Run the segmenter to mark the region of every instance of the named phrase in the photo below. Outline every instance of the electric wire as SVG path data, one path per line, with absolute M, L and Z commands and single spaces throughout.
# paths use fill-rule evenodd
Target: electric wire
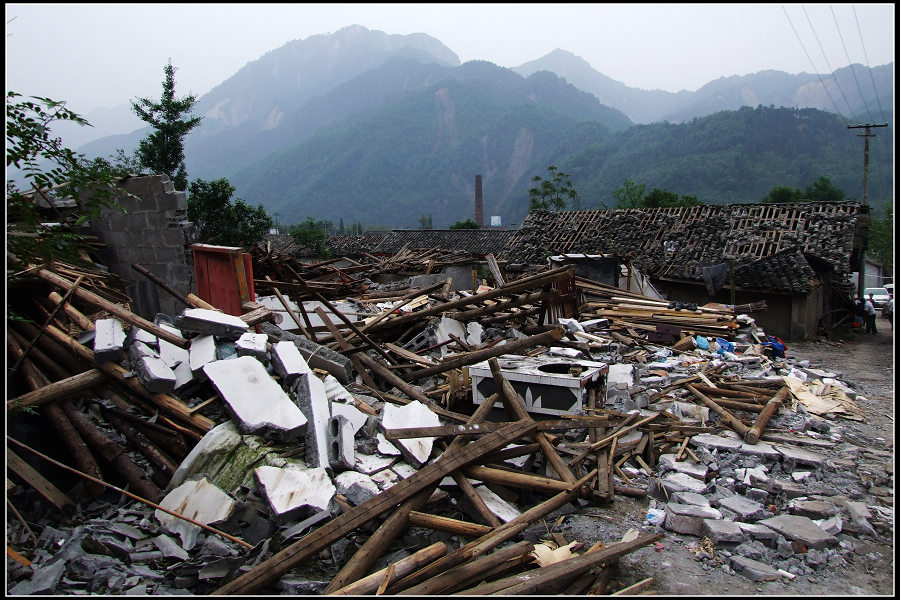
M 838 107 L 821 76 L 818 72 L 796 29 L 783 4 L 781 7 L 799 43 L 817 76 L 825 91 L 835 108 L 835 110 L 848 127 L 849 123 Z
M 831 66 L 827 58 L 827 56 L 811 21 L 805 6 L 802 6 L 803 10 L 810 28 L 823 56 L 825 62 L 829 72 L 830 72 L 837 88 L 848 107 L 848 115 L 852 117 L 853 110 L 840 84 L 834 74 L 834 70 Z
M 830 8 L 841 43 L 845 53 L 850 70 L 861 98 L 865 107 L 866 112 L 869 118 L 869 122 L 875 122 L 864 95 L 853 67 L 853 62 L 851 59 L 842 35 L 837 18 L 835 14 L 833 6 L 830 6 Z
M 873 91 L 883 122 L 887 123 L 884 111 L 881 105 L 879 95 L 877 91 L 869 60 L 866 51 L 864 42 L 855 8 L 856 7 L 852 5 L 855 22 L 856 20 L 857 30 L 859 35 L 862 48 L 873 89 Z

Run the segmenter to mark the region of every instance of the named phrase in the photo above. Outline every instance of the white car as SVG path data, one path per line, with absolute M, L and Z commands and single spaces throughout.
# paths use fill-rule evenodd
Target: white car
M 891 299 L 887 289 L 883 288 L 865 288 L 864 293 L 864 298 L 868 300 L 871 293 L 873 303 L 876 309 L 880 308 Z

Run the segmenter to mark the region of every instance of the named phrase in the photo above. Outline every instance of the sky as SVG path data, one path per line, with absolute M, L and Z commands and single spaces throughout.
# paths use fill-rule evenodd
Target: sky
M 96 109 L 121 106 L 138 97 L 160 97 L 164 66 L 170 59 L 176 67 L 176 95 L 203 95 L 251 62 L 291 41 L 358 25 L 390 34 L 426 33 L 456 53 L 461 62 L 483 59 L 504 67 L 515 67 L 562 48 L 586 60 L 596 70 L 633 88 L 694 91 L 714 79 L 772 69 L 794 74 L 802 72 L 825 74 L 854 62 L 874 67 L 894 61 L 894 5 L 752 4 L 139 4 L 6 4 L 6 90 L 67 101 L 68 108 L 82 115 Z

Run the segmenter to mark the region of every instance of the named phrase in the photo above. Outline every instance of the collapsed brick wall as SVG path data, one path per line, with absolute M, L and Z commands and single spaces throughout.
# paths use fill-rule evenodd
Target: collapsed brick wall
M 132 262 L 142 266 L 185 296 L 193 290 L 193 261 L 190 246 L 193 232 L 191 224 L 187 219 L 186 193 L 175 191 L 173 182 L 164 174 L 129 178 L 121 183 L 124 191 L 134 196 L 119 195 L 116 199 L 127 213 L 115 208 L 104 208 L 99 218 L 90 222 L 91 233 L 106 245 L 97 252 L 105 265 L 113 272 L 130 282 L 129 295 L 140 304 L 154 304 L 147 298 L 158 299 L 158 310 L 167 314 L 179 314 L 185 307 L 167 292 L 154 290 L 156 286 L 131 267 Z M 135 295 L 145 298 L 142 303 Z

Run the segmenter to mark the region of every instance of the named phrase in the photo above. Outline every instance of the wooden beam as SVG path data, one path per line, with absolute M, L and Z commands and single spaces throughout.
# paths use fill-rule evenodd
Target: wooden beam
M 6 453 L 7 467 L 20 477 L 43 497 L 64 514 L 73 514 L 76 509 L 75 503 L 55 486 L 8 447 Z
M 446 554 L 447 546 L 442 542 L 437 542 L 410 555 L 380 570 L 339 589 L 324 593 L 336 595 L 371 595 L 382 586 L 386 587 L 390 583 L 396 581 Z M 387 572 L 389 567 L 393 567 L 392 573 L 386 578 Z

